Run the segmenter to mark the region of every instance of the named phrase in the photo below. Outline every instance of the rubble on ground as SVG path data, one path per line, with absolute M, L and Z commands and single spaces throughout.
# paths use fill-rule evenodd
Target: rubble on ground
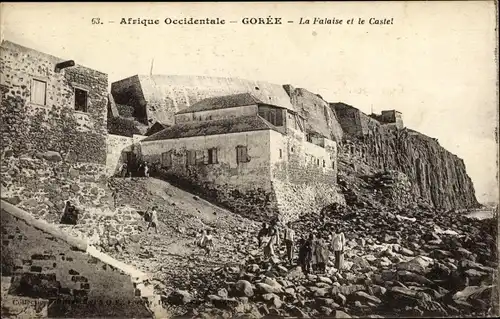
M 190 294 L 189 302 L 176 304 L 178 314 L 199 318 L 224 317 L 258 317 L 267 316 L 319 317 L 326 316 L 337 317 L 356 316 L 360 317 L 425 316 L 484 316 L 492 313 L 492 293 L 496 288 L 493 277 L 497 266 L 495 250 L 495 222 L 491 220 L 471 220 L 457 213 L 439 214 L 423 210 L 399 211 L 347 210 L 328 211 L 324 216 L 306 216 L 294 226 L 301 237 L 313 228 L 318 234 L 340 228 L 345 232 L 348 247 L 345 256 L 345 269 L 340 273 L 333 269 L 333 258 L 325 274 L 304 275 L 299 267 L 289 264 L 279 257 L 266 261 L 254 242 L 247 246 L 247 258 L 236 266 L 214 268 L 209 276 L 192 280 L 204 282 L 190 287 L 186 285 L 181 288 Z M 234 234 L 235 245 L 246 238 L 243 234 Z M 202 291 L 198 287 L 212 287 Z M 284 256 L 283 249 L 278 256 Z M 172 292 L 173 297 L 180 292 Z M 165 298 L 167 305 L 171 299 Z

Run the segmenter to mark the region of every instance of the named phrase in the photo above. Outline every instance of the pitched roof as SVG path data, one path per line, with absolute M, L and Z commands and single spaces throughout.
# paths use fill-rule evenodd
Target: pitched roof
M 263 104 L 263 102 L 250 93 L 242 93 L 236 94 L 207 98 L 200 101 L 187 108 L 176 113 L 177 114 L 181 114 L 194 112 L 201 111 L 221 109 L 235 107 L 252 105 L 257 104 Z
M 199 122 L 190 122 L 179 124 L 169 127 L 142 140 L 142 142 L 180 138 L 199 136 L 234 133 L 243 132 L 265 130 L 277 130 L 277 128 L 257 115 L 248 116 L 235 118 L 209 121 Z
M 170 126 L 165 124 L 164 124 L 157 121 L 147 130 L 145 134 L 146 136 L 150 136 Z

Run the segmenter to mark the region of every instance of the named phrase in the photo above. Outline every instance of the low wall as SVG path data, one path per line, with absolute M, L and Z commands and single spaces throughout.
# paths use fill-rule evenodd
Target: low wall
M 42 311 L 49 317 L 121 317 L 152 318 L 151 306 L 152 288 L 144 289 L 149 276 L 98 251 L 84 240 L 68 236 L 55 226 L 34 218 L 28 213 L 2 200 L 1 208 L 2 252 L 2 282 L 11 285 L 2 301 L 2 308 L 6 304 L 16 305 L 16 300 L 34 299 L 46 309 Z
M 345 204 L 345 199 L 336 185 L 332 183 L 313 183 L 295 184 L 279 180 L 273 180 L 273 188 L 276 199 L 277 208 L 281 217 L 285 221 L 296 221 L 301 215 L 311 213 L 319 213 L 324 207 L 334 203 Z
M 132 151 L 132 145 L 139 143 L 143 139 L 147 137 L 142 135 L 133 135 L 133 137 L 121 136 L 120 135 L 108 134 L 107 137 L 107 146 L 106 169 L 106 176 L 111 176 L 115 175 L 118 171 L 122 163 L 126 160 L 124 157 L 123 152 Z
M 123 162 L 122 153 L 125 149 L 133 144 L 133 138 L 131 137 L 122 136 L 118 135 L 108 134 L 107 138 L 106 173 L 107 176 L 113 176 L 117 172 L 119 168 L 121 163 Z

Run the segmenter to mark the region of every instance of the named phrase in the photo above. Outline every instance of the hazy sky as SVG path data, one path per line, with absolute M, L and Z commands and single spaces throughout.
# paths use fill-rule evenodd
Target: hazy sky
M 496 43 L 494 1 L 444 2 L 336 3 L 195 3 L 159 4 L 155 3 L 77 4 L 1 4 L 2 38 L 108 73 L 110 82 L 136 74 L 150 74 L 151 60 L 155 58 L 153 73 L 236 77 L 304 87 L 331 102 L 342 101 L 357 107 L 366 113 L 395 108 L 403 113 L 405 125 L 438 139 L 442 146 L 464 159 L 480 201 L 498 200 L 495 127 L 498 122 L 497 109 L 495 49 Z M 164 18 L 185 18 L 226 18 L 226 25 L 200 26 L 165 25 Z M 270 17 L 282 17 L 283 25 L 245 25 L 240 21 L 245 17 Z M 298 25 L 299 17 L 343 19 L 343 25 Z M 120 25 L 120 19 L 127 18 L 160 19 L 160 25 Z M 369 18 L 393 19 L 393 25 L 368 25 Z M 346 25 L 350 18 L 367 20 L 365 24 Z M 92 25 L 91 18 L 100 18 L 104 25 Z M 288 25 L 288 19 L 296 22 Z

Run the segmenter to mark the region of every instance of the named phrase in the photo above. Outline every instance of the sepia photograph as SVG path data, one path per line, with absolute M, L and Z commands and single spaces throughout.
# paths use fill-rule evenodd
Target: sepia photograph
M 498 1 L 369 1 L 291 2 L 94 2 L 56 3 L 5 2 L 0 4 L 1 186 L 1 318 L 430 318 L 499 317 L 498 258 L 498 151 Z

